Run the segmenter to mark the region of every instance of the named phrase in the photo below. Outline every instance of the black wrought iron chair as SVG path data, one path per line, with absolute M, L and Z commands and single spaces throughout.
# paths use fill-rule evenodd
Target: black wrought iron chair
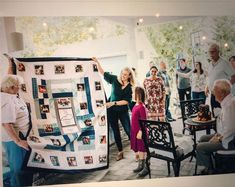
M 175 145 L 175 142 L 170 123 L 166 122 L 162 122 L 149 120 L 139 120 L 140 125 L 143 133 L 143 139 L 146 147 L 147 153 L 146 163 L 148 171 L 149 171 L 149 178 L 151 178 L 150 161 L 151 157 L 167 161 L 168 173 L 169 176 L 170 174 L 170 163 L 172 163 L 173 168 L 175 176 L 179 176 L 180 172 L 180 169 L 181 161 L 193 155 L 193 141 L 191 146 L 190 147 L 190 151 L 187 152 L 180 146 Z M 192 142 L 191 137 L 187 137 L 188 138 L 189 138 Z
M 228 146 L 228 150 L 220 150 L 216 152 L 215 152 L 214 156 L 215 162 L 215 172 L 218 174 L 231 173 L 235 173 L 235 136 L 232 141 L 231 140 Z
M 185 124 L 185 120 L 190 117 L 195 116 L 196 116 L 199 110 L 199 106 L 200 104 L 204 104 L 205 103 L 205 99 L 192 99 L 194 100 L 190 100 L 180 101 L 181 112 L 182 116 L 183 128 L 182 132 L 184 133 L 182 134 L 185 134 L 185 130 L 188 130 L 191 135 L 191 131 L 190 127 Z

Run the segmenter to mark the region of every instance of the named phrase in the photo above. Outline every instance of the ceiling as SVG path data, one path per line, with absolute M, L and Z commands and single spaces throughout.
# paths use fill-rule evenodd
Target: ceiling
M 0 16 L 154 16 L 157 12 L 162 16 L 200 16 L 217 15 L 219 16 L 224 15 L 235 15 L 235 1 L 233 0 L 165 0 L 0 0 Z

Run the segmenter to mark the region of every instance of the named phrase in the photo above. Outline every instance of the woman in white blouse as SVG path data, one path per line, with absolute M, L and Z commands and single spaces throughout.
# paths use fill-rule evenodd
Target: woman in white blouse
M 191 80 L 192 93 L 192 97 L 193 99 L 197 99 L 201 98 L 206 99 L 205 91 L 206 81 L 207 76 L 205 72 L 202 68 L 202 66 L 201 62 L 196 62 L 195 65 L 195 69 L 187 73 L 181 73 L 178 71 L 175 72 L 180 76 L 186 78 L 190 78 Z

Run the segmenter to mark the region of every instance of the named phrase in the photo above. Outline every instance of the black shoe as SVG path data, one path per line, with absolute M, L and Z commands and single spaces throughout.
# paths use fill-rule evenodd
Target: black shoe
M 176 121 L 176 119 L 172 118 L 167 118 L 168 123 L 169 122 Z

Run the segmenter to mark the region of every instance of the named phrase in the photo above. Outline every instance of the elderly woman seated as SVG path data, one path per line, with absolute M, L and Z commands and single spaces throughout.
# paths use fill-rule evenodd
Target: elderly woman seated
M 197 164 L 200 165 L 204 166 L 205 168 L 202 172 L 202 174 L 212 174 L 213 172 L 213 164 L 211 154 L 216 151 L 219 150 L 229 149 L 230 147 L 230 143 L 233 139 L 235 135 L 235 127 L 234 123 L 235 119 L 235 97 L 231 93 L 231 85 L 229 81 L 224 79 L 221 79 L 214 82 L 213 91 L 216 99 L 221 105 L 222 109 L 219 118 L 217 126 L 218 133 L 211 135 L 205 135 L 200 138 L 199 142 L 201 142 L 197 145 L 196 152 Z
M 15 75 L 8 75 L 3 78 L 1 85 L 1 108 L 2 134 L 2 144 L 6 152 L 7 158 L 9 163 L 11 174 L 11 186 L 20 186 L 19 182 L 18 177 L 21 173 L 23 163 L 26 153 L 29 149 L 27 142 L 24 140 L 29 129 L 29 115 L 27 107 L 24 101 L 20 98 L 19 98 L 17 94 L 19 90 L 20 82 L 20 77 Z

